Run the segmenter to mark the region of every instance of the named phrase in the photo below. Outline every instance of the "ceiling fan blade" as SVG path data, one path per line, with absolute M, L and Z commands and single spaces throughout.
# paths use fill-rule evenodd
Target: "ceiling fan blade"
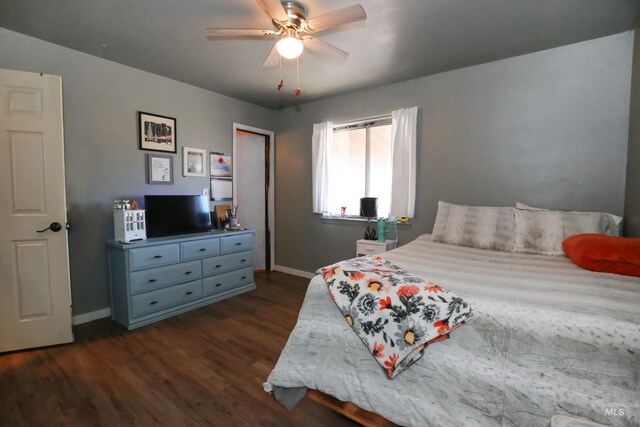
M 367 17 L 366 13 L 361 5 L 355 5 L 336 10 L 314 18 L 307 20 L 305 24 L 305 30 L 308 30 L 312 32 L 320 31 L 338 26 L 363 20 Z
M 271 30 L 249 29 L 222 28 L 221 28 L 207 28 L 207 37 L 265 37 L 270 36 L 277 33 Z
M 272 67 L 277 66 L 280 60 L 280 56 L 276 48 L 276 45 L 274 45 L 264 62 L 262 67 Z
M 279 0 L 259 0 L 272 18 L 281 21 L 288 21 L 288 17 L 286 12 L 283 6 Z
M 308 36 L 304 38 L 304 44 L 310 51 L 314 52 L 322 57 L 330 60 L 336 62 L 342 61 L 348 57 L 348 53 L 330 44 L 319 39 L 312 37 Z

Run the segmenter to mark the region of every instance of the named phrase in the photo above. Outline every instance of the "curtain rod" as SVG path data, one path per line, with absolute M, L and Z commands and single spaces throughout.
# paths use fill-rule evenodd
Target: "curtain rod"
M 391 114 L 384 115 L 374 116 L 354 121 L 350 121 L 334 124 L 334 130 L 346 127 L 356 126 L 379 121 L 386 120 L 391 120 Z

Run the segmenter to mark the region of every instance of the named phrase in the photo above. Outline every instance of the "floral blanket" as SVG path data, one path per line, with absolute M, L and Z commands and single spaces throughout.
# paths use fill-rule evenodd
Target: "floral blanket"
M 332 298 L 354 331 L 372 354 L 388 378 L 392 379 L 421 358 L 427 345 L 447 338 L 450 332 L 473 317 L 472 309 L 462 299 L 434 283 L 428 283 L 378 256 L 369 256 L 343 261 L 337 264 L 320 269 Z

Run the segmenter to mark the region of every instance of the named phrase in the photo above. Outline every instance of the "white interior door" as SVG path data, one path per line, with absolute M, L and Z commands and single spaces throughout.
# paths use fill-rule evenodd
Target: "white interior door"
M 239 212 L 238 216 L 242 226 L 256 230 L 254 242 L 254 268 L 258 270 L 265 269 L 269 271 L 274 270 L 275 262 L 275 177 L 274 171 L 275 153 L 274 132 L 241 124 L 233 123 L 233 203 L 239 205 Z M 265 169 L 265 157 L 268 153 L 269 162 L 268 173 Z M 265 210 L 265 185 L 268 189 L 266 196 L 267 200 Z M 269 256 L 265 257 L 267 245 L 269 249 Z M 268 151 L 264 148 L 268 144 Z
M 62 99 L 62 77 L 0 69 L 0 346 L 0 352 L 69 342 L 73 340 L 69 270 L 64 167 Z M 55 233 L 56 225 L 41 233 L 37 233 L 53 224 L 58 223 L 62 228 Z
M 255 230 L 253 251 L 254 255 L 254 270 L 266 270 L 266 239 L 265 206 L 265 136 L 237 131 L 236 136 L 236 145 L 234 155 L 234 162 L 237 169 L 237 192 L 238 216 L 242 226 Z

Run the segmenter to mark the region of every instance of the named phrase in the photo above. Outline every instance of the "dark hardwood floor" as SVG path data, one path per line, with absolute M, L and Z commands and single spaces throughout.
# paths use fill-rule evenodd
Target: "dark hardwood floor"
M 217 426 L 326 426 L 354 426 L 353 422 L 306 398 L 291 414 L 263 391 L 262 383 L 266 380 L 295 324 L 309 280 L 275 272 L 256 275 L 257 290 L 129 332 L 108 318 L 75 327 L 75 343 L 47 348 L 9 353 L 0 355 L 0 426 L 51 426 L 58 425 L 81 426 L 161 425 L 168 426 L 206 425 Z

